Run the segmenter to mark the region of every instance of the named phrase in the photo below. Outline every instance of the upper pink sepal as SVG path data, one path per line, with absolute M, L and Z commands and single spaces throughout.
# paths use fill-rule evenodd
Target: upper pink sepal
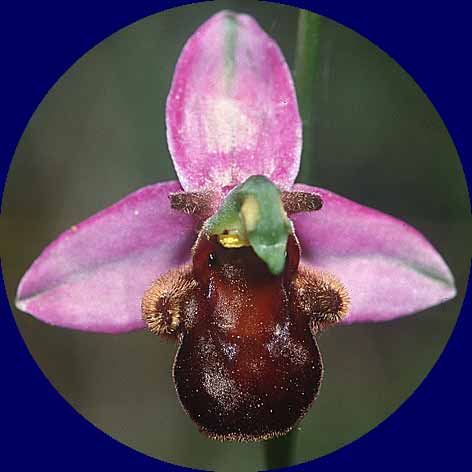
M 167 138 L 176 171 L 183 188 L 188 191 L 210 188 L 215 189 L 239 184 L 252 175 L 264 175 L 281 187 L 288 189 L 295 180 L 299 167 L 302 139 L 302 128 L 294 87 L 289 69 L 278 46 L 259 26 L 253 18 L 224 11 L 207 20 L 187 42 L 178 61 L 166 107 Z
M 191 254 L 191 247 L 195 239 L 194 222 L 192 217 L 171 209 L 168 198 L 168 193 L 182 190 L 178 182 L 168 182 L 149 186 L 135 192 L 108 208 L 66 231 L 47 247 L 23 277 L 18 288 L 16 304 L 18 308 L 31 314 L 45 322 L 58 326 L 89 331 L 113 333 L 124 332 L 144 327 L 140 305 L 144 292 L 159 275 L 168 270 L 189 261 Z
M 336 275 L 346 287 L 351 298 L 351 309 L 344 323 L 379 321 L 387 320 L 413 313 L 443 302 L 455 296 L 456 292 L 453 277 L 448 267 L 440 255 L 421 233 L 406 223 L 376 210 L 361 205 L 323 189 L 297 184 L 293 189 L 321 193 L 324 203 L 322 209 L 317 212 L 294 215 L 295 228 L 302 247 L 302 259 L 307 263 Z

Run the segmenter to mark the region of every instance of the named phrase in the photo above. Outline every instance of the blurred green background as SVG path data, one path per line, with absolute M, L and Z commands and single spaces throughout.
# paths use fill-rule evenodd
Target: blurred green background
M 315 152 L 311 175 L 305 180 L 408 221 L 424 233 L 446 259 L 456 278 L 459 293 L 455 300 L 410 317 L 386 323 L 333 328 L 318 340 L 325 360 L 326 374 L 320 397 L 300 426 L 297 463 L 327 454 L 363 435 L 395 411 L 427 375 L 445 346 L 460 310 L 469 270 L 472 236 L 469 204 L 463 173 L 451 138 L 433 106 L 407 73 L 373 44 L 352 31 L 328 19 L 323 19 L 319 72 L 316 82 Z M 175 178 L 165 139 L 164 106 L 176 60 L 186 39 L 204 20 L 223 7 L 252 14 L 281 47 L 289 64 L 293 65 L 298 10 L 280 5 L 247 1 L 217 1 L 183 7 L 148 17 L 111 36 L 80 59 L 53 87 L 34 114 L 17 148 L 5 190 L 0 230 L 1 255 L 8 295 L 12 301 L 19 279 L 46 244 L 70 226 L 144 185 Z M 220 471 L 251 471 L 264 468 L 262 445 L 212 442 L 200 435 L 178 403 L 170 376 L 175 346 L 143 331 L 116 336 L 76 332 L 49 326 L 13 309 L 22 336 L 41 369 L 68 402 L 99 428 L 121 442 L 144 453 L 175 464 Z

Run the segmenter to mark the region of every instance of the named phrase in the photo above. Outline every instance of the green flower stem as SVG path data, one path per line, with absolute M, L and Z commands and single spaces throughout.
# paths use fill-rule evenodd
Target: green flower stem
M 288 467 L 294 464 L 294 459 L 296 446 L 297 430 L 295 429 L 285 435 L 279 438 L 264 441 L 264 447 L 266 466 L 268 470 Z
M 294 75 L 299 107 L 303 123 L 303 149 L 299 179 L 308 183 L 313 178 L 312 171 L 314 156 L 314 99 L 316 91 L 315 84 L 319 55 L 319 49 L 321 17 L 318 15 L 306 10 L 300 10 L 298 22 L 298 29 L 295 56 L 295 68 Z

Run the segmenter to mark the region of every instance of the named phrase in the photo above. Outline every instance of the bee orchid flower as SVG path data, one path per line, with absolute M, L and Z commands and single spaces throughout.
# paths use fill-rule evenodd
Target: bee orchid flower
M 153 333 L 178 342 L 173 375 L 180 403 L 203 433 L 215 439 L 258 440 L 286 434 L 303 417 L 318 394 L 324 369 L 315 336 L 331 325 L 391 320 L 443 302 L 455 296 L 454 280 L 446 263 L 424 236 L 404 222 L 320 188 L 294 183 L 298 173 L 302 146 L 302 125 L 290 71 L 277 44 L 261 29 L 253 18 L 224 11 L 210 18 L 188 40 L 178 61 L 166 107 L 167 140 L 178 179 L 145 187 L 64 232 L 46 248 L 22 278 L 17 293 L 16 307 L 47 323 L 73 329 L 106 333 L 118 333 L 147 328 Z

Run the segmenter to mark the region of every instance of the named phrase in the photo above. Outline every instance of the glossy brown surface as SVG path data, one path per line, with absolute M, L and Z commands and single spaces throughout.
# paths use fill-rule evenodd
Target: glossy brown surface
M 269 273 L 266 265 L 255 254 L 251 248 L 227 249 L 203 236 L 199 239 L 194 252 L 194 275 L 199 283 L 192 306 L 187 306 L 179 337 L 179 346 L 174 365 L 174 379 L 179 397 L 185 409 L 203 432 L 212 437 L 221 439 L 254 440 L 280 435 L 291 429 L 307 410 L 318 392 L 322 375 L 322 364 L 319 351 L 309 327 L 309 317 L 295 316 L 289 310 L 288 285 L 299 263 L 299 247 L 292 235 L 289 240 L 286 268 L 281 276 L 275 277 Z

